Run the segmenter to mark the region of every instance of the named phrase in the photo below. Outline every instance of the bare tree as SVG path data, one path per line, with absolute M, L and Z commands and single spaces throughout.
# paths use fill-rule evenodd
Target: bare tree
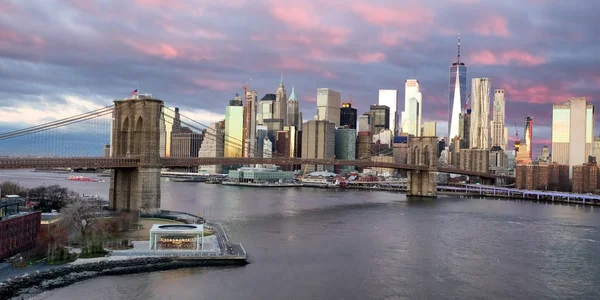
M 5 181 L 0 184 L 0 190 L 2 194 L 6 195 L 10 195 L 12 194 L 17 195 L 21 195 L 21 194 L 25 189 L 16 183 L 11 181 Z
M 93 201 L 90 201 L 76 195 L 70 202 L 61 212 L 65 216 L 65 220 L 70 227 L 76 230 L 80 237 L 82 246 L 88 246 L 90 235 L 94 234 L 94 228 L 97 221 L 96 219 L 102 217 L 102 207 Z

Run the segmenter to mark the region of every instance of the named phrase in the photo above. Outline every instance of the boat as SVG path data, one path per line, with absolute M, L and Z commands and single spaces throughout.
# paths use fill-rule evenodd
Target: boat
M 173 181 L 176 182 L 203 182 L 207 181 L 207 178 L 205 177 L 190 177 L 186 178 L 174 178 Z
M 81 176 L 69 176 L 68 175 L 67 180 L 75 181 L 88 182 L 104 182 L 104 180 L 100 179 L 87 177 Z

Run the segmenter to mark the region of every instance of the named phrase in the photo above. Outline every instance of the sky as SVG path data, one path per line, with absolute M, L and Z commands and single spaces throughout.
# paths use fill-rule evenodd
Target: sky
M 167 105 L 180 107 L 183 114 L 205 123 L 221 120 L 229 100 L 242 91 L 242 85 L 252 80 L 250 87 L 258 92 L 260 98 L 267 93 L 275 93 L 282 75 L 289 96 L 294 85 L 306 121 L 316 114 L 316 89 L 326 87 L 339 91 L 344 102 L 351 100 L 361 114 L 378 101 L 378 89 L 396 89 L 403 100 L 405 79 L 419 79 L 423 95 L 423 121 L 438 121 L 438 135 L 447 135 L 449 66 L 457 57 L 457 36 L 461 34 L 461 60 L 468 66 L 468 81 L 475 77 L 491 77 L 492 89 L 505 88 L 509 141 L 515 138 L 515 122 L 522 137 L 526 115 L 534 116 L 534 156 L 545 145 L 551 146 L 552 103 L 564 103 L 569 97 L 582 96 L 596 106 L 600 104 L 600 20 L 596 17 L 600 4 L 597 0 L 423 0 L 417 1 L 351 0 L 232 0 L 226 1 L 190 0 L 0 0 L 0 132 L 70 116 L 111 104 L 111 100 L 126 98 L 134 88 L 164 100 Z M 600 132 L 597 115 L 595 136 Z

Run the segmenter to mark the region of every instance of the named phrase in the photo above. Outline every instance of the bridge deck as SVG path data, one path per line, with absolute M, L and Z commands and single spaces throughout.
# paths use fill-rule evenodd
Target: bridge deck
M 412 170 L 447 173 L 472 176 L 477 176 L 488 179 L 503 178 L 514 178 L 513 176 L 499 175 L 462 170 L 454 168 L 443 168 L 431 169 L 427 166 L 419 165 L 399 164 L 391 162 L 376 162 L 369 160 L 347 160 L 325 159 L 283 158 L 200 158 L 192 157 L 190 158 L 161 158 L 160 165 L 156 166 L 168 168 L 179 167 L 190 167 L 204 165 L 251 165 L 255 164 L 274 165 L 301 165 L 305 164 L 318 165 L 350 166 L 363 167 L 386 168 L 401 170 Z M 0 169 L 24 169 L 47 168 L 103 168 L 107 169 L 120 168 L 133 168 L 140 166 L 140 161 L 139 157 L 116 157 L 108 158 L 86 157 L 64 157 L 52 158 L 8 157 L 2 157 L 0 160 Z

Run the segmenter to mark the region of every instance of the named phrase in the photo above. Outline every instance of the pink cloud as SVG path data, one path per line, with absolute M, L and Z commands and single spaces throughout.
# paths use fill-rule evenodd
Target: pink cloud
M 488 65 L 494 65 L 498 63 L 496 58 L 494 54 L 489 51 L 485 50 L 479 52 L 473 53 L 469 55 L 469 59 L 473 64 Z
M 175 9 L 186 8 L 187 6 L 186 4 L 179 0 L 135 0 L 135 1 L 138 6 L 156 9 L 161 9 L 168 8 Z
M 481 20 L 475 24 L 475 32 L 480 35 L 485 36 L 499 36 L 504 37 L 509 36 L 509 32 L 507 26 L 507 22 L 506 18 L 499 16 L 493 16 Z
M 529 53 L 516 50 L 510 50 L 501 54 L 503 61 L 510 62 L 515 62 L 519 64 L 527 65 L 532 66 L 536 66 L 544 63 L 547 61 L 541 57 L 536 57 Z
M 201 87 L 210 89 L 210 90 L 226 92 L 236 88 L 237 86 L 235 83 L 228 81 L 218 79 L 206 78 L 199 78 L 191 80 L 195 83 L 195 84 Z
M 383 61 L 386 59 L 386 55 L 380 52 L 374 52 L 372 53 L 368 53 L 360 54 L 359 57 L 360 62 L 365 63 L 374 63 Z
M 306 102 L 312 103 L 316 103 L 317 101 L 316 97 L 315 96 L 305 95 L 307 96 L 303 96 L 302 99 Z
M 292 3 L 279 1 L 273 1 L 269 4 L 271 15 L 281 22 L 293 28 L 302 29 L 312 29 L 317 28 L 320 23 L 318 16 L 310 1 Z
M 41 49 L 45 48 L 46 44 L 45 40 L 40 37 L 41 36 L 35 35 L 30 37 L 28 36 L 23 36 L 15 32 L 8 29 L 0 29 L 0 46 L 4 45 L 9 46 L 19 45 L 22 46 L 33 47 L 37 49 Z
M 524 82 L 521 81 L 517 82 L 504 82 L 501 86 L 506 92 L 506 96 L 513 101 L 542 104 L 553 103 L 562 103 L 572 96 L 560 86 L 552 86 L 552 88 L 541 84 L 530 82 Z
M 508 65 L 513 64 L 529 66 L 536 66 L 545 63 L 546 59 L 542 57 L 532 55 L 532 54 L 524 51 L 516 50 L 510 50 L 501 52 L 496 54 L 488 50 L 481 51 L 470 54 L 470 61 L 475 64 L 486 65 Z
M 372 4 L 359 2 L 351 4 L 351 9 L 365 21 L 372 24 L 380 26 L 403 26 L 419 24 L 423 25 L 432 23 L 434 18 L 433 12 L 428 8 L 415 5 L 407 5 L 397 9 L 386 6 L 377 6 Z
M 134 41 L 126 38 L 122 38 L 121 41 L 125 44 L 138 51 L 147 55 L 160 57 L 166 60 L 179 59 L 179 58 L 197 61 L 204 60 L 212 58 L 211 51 L 207 49 L 190 46 L 184 46 L 180 47 L 166 43 L 151 44 L 138 41 Z
M 325 41 L 331 44 L 335 45 L 339 45 L 344 44 L 349 34 L 349 30 L 345 28 L 341 27 L 330 27 L 332 28 L 328 28 L 325 32 L 326 37 Z

